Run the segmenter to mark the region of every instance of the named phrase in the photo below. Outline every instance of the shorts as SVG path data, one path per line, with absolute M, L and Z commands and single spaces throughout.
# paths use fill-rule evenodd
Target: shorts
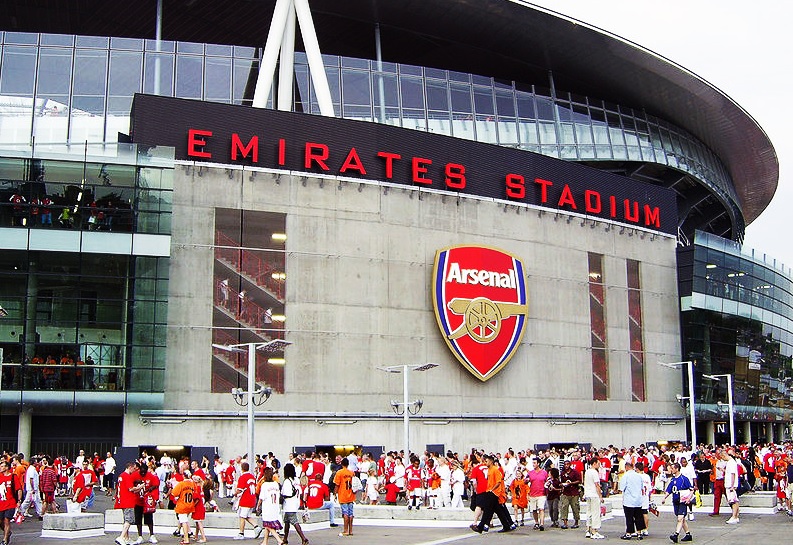
M 544 510 L 546 503 L 546 496 L 538 496 L 534 497 L 530 496 L 529 499 L 529 511 L 540 510 Z
M 134 508 L 123 508 L 123 522 L 133 525 L 135 524 L 135 512 Z
M 354 504 L 355 503 L 352 502 L 348 503 L 343 503 L 340 505 L 341 509 L 341 512 L 343 516 L 352 517 L 354 516 Z
M 55 495 L 54 491 L 49 491 L 45 492 L 41 492 L 43 493 L 44 500 L 42 500 L 46 503 L 53 503 L 55 500 Z
M 284 512 L 283 517 L 284 522 L 289 524 L 296 525 L 302 523 L 301 518 L 297 512 Z
M 185 523 L 189 523 L 190 519 L 190 513 L 179 513 L 177 514 L 178 522 L 181 524 Z
M 688 511 L 688 504 L 683 503 L 674 502 L 673 507 L 675 515 L 679 516 L 683 516 L 687 515 Z
M 739 501 L 736 489 L 732 488 L 734 489 L 727 489 L 725 492 L 726 498 L 728 502 L 729 506 L 734 504 L 739 503 Z
M 16 510 L 15 508 L 11 508 L 6 510 L 0 511 L 0 520 L 5 519 L 12 520 L 14 517 Z
M 248 518 L 253 514 L 254 508 L 252 507 L 239 507 L 237 513 L 238 511 L 238 514 L 239 518 L 244 519 Z
M 787 498 L 793 498 L 793 483 L 789 483 L 786 488 L 786 494 Z

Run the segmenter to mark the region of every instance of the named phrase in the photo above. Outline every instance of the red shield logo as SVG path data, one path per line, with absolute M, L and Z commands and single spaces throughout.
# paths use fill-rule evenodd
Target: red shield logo
M 504 367 L 515 353 L 524 333 L 528 311 L 528 301 L 523 262 L 516 256 L 494 248 L 475 246 L 458 246 L 437 251 L 435 263 L 433 290 L 433 303 L 437 320 L 445 341 L 456 358 L 475 376 L 483 381 L 490 379 Z

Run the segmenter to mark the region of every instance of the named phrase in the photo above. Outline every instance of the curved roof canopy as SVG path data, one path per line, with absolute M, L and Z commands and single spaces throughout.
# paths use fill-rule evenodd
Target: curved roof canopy
M 732 176 L 747 225 L 767 207 L 778 185 L 779 167 L 776 153 L 767 135 L 752 117 L 724 93 L 695 74 L 642 47 L 584 23 L 517 0 L 309 0 L 323 53 L 375 59 L 374 25 L 380 24 L 384 60 L 454 70 L 519 82 L 542 84 L 548 81 L 548 71 L 553 71 L 555 86 L 566 91 L 588 95 L 646 111 L 689 131 L 713 150 L 721 159 Z M 0 14 L 0 26 L 3 30 L 147 38 L 155 36 L 156 1 L 84 0 L 57 3 L 50 0 L 9 0 Z M 169 0 L 163 3 L 163 39 L 263 47 L 275 0 L 241 0 L 222 2 L 206 0 Z

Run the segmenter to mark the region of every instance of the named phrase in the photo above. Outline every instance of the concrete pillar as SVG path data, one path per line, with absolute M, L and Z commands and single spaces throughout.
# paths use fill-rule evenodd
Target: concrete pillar
M 748 444 L 752 444 L 753 442 L 751 434 L 751 422 L 746 420 L 743 424 L 743 434 L 742 441 Z
M 23 453 L 28 460 L 31 456 L 32 436 L 32 409 L 23 409 L 19 414 L 17 445 L 17 452 Z
M 765 426 L 765 436 L 766 434 L 765 441 L 766 443 L 770 443 L 773 442 L 773 438 L 774 432 L 773 423 L 766 423 Z
M 714 421 L 705 421 L 705 444 L 715 445 L 715 428 Z
M 780 443 L 784 441 L 784 427 L 785 427 L 783 423 L 779 423 L 775 424 L 775 443 Z

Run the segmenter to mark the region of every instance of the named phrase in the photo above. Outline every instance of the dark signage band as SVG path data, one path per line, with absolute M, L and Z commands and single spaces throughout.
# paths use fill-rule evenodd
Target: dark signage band
M 677 205 L 672 190 L 569 162 L 526 151 L 374 123 L 150 95 L 135 95 L 131 129 L 133 143 L 175 147 L 177 159 L 272 168 L 365 179 L 487 197 L 583 214 L 671 234 L 677 234 Z

